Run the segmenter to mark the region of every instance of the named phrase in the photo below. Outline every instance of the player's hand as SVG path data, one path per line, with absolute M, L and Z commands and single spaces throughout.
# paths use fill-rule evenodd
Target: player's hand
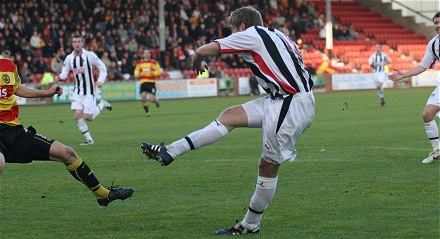
M 56 94 L 59 96 L 61 96 L 63 92 L 63 88 L 60 86 L 56 84 L 54 84 L 54 86 L 53 84 L 49 90 L 48 90 L 49 92 L 49 96 L 52 96 Z
M 208 69 L 208 65 L 205 61 L 201 61 L 200 64 L 196 64 L 192 66 L 195 71 L 196 71 L 197 75 L 202 74 L 204 72 L 205 72 L 206 69 Z
M 102 87 L 102 83 L 98 81 L 97 81 L 95 85 L 96 85 L 97 88 L 101 88 Z
M 396 70 L 396 73 L 389 75 L 388 74 L 388 79 L 394 81 L 398 81 L 404 78 L 404 76 L 403 72 L 397 69 L 393 69 L 395 72 Z
M 56 89 L 56 93 L 59 97 L 60 96 L 63 94 L 63 88 L 61 86 L 57 86 Z

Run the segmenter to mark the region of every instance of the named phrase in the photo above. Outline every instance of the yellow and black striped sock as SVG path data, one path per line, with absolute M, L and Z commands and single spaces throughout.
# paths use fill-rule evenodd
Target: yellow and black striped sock
M 96 178 L 91 170 L 84 161 L 79 158 L 77 158 L 72 164 L 67 166 L 67 170 L 70 172 L 73 177 L 88 187 L 93 193 L 97 199 L 107 198 L 110 191 L 107 189 L 101 186 L 97 178 Z

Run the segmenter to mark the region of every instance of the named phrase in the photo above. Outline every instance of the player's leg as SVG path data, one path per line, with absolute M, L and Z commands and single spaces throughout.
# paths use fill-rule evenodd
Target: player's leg
M 278 170 L 281 164 L 286 160 L 291 161 L 295 159 L 296 155 L 296 151 L 294 147 L 296 142 L 304 131 L 309 128 L 314 118 L 314 99 L 312 95 L 307 94 L 303 94 L 276 100 L 268 99 L 264 108 L 263 141 L 263 150 L 259 165 L 259 170 L 256 187 L 244 219 L 233 227 L 217 231 L 216 234 L 237 234 L 258 233 L 263 213 L 271 201 L 276 191 L 278 176 Z
M 1 175 L 4 169 L 5 165 L 5 160 L 4 156 L 2 152 L 0 152 L 0 175 Z
M 95 100 L 93 100 L 92 109 L 90 114 L 85 114 L 85 119 L 90 121 L 94 120 L 97 116 L 99 116 L 101 112 L 103 109 L 112 110 L 112 106 L 110 103 L 103 99 L 101 99 L 99 103 L 96 106 L 95 104 Z
M 77 94 L 73 94 L 72 97 L 71 108 L 74 114 L 74 117 L 78 127 L 81 133 L 84 137 L 85 138 L 85 142 L 80 144 L 82 145 L 86 145 L 93 144 L 93 140 L 88 129 L 88 125 L 83 117 L 83 113 L 84 105 L 83 106 L 84 97 L 81 96 Z
M 77 155 L 73 150 L 73 149 L 58 142 L 53 139 L 36 133 L 35 129 L 30 126 L 27 130 L 21 126 L 14 129 L 16 131 L 8 137 L 15 137 L 9 139 L 15 139 L 13 144 L 8 144 L 7 154 L 3 154 L 5 157 L 5 161 L 9 163 L 29 163 L 35 160 L 40 161 L 46 161 L 50 160 L 64 163 L 73 177 L 88 187 L 94 194 L 97 199 L 99 204 L 105 206 L 114 199 L 124 199 L 130 196 L 133 191 L 132 189 L 113 189 L 109 190 L 102 187 L 101 186 L 91 170 Z M 1 153 L 6 153 L 6 148 L 2 147 Z
M 2 142 L 0 142 L 0 175 L 1 175 L 5 167 L 5 163 L 6 159 L 5 160 L 6 149 L 5 144 Z M 1 134 L 4 134 L 5 132 L 0 131 Z
M 439 116 L 440 110 L 440 97 L 439 99 L 440 88 L 439 90 L 440 85 L 437 85 L 435 89 L 432 93 L 428 99 L 425 107 L 422 114 L 425 130 L 428 138 L 432 146 L 433 150 L 428 156 L 428 157 L 423 160 L 422 163 L 430 163 L 437 159 L 440 159 L 439 141 L 439 137 L 438 126 L 435 120 L 435 115 Z
M 78 109 L 74 110 L 74 116 L 77 123 L 77 125 L 82 135 L 84 136 L 85 140 L 84 142 L 79 145 L 89 145 L 94 143 L 94 142 L 89 131 L 86 121 L 83 116 L 84 115 L 82 110 L 81 109 Z
M 160 104 L 159 100 L 156 95 L 156 87 L 155 83 L 151 83 L 152 85 L 150 97 L 151 97 L 150 99 L 152 103 L 156 103 L 155 104 L 158 109 L 160 106 Z
M 386 105 L 385 104 L 384 95 L 384 86 L 383 82 L 377 82 L 376 86 L 377 88 L 377 92 L 380 99 L 381 105 L 382 106 Z
M 107 206 L 110 202 L 116 199 L 120 199 L 123 200 L 131 196 L 134 190 L 130 188 L 121 188 L 115 189 L 113 188 L 107 189 L 102 186 L 92 171 L 89 167 L 75 152 L 72 148 L 64 145 L 57 141 L 56 141 L 51 144 L 49 152 L 49 157 L 51 160 L 61 162 L 65 164 L 67 169 L 74 178 L 83 184 L 92 191 L 96 198 L 99 204 L 103 206 Z
M 263 97 L 258 99 L 250 101 L 242 105 L 233 106 L 228 108 L 221 113 L 218 118 L 202 129 L 195 131 L 181 139 L 174 142 L 167 146 L 154 145 L 147 143 L 141 143 L 141 147 L 146 155 L 161 162 L 162 165 L 167 165 L 173 161 L 176 156 L 181 155 L 189 151 L 214 143 L 224 137 L 235 128 L 240 127 L 247 127 L 260 128 L 262 123 L 263 101 Z
M 149 107 L 147 99 L 148 88 L 146 87 L 148 86 L 147 83 L 142 83 L 140 87 L 141 101 L 145 112 L 147 117 L 150 116 Z
M 110 103 L 103 99 L 97 104 L 96 105 L 96 100 L 95 96 L 91 95 L 88 95 L 83 97 L 83 111 L 84 115 L 83 118 L 88 121 L 93 121 L 99 114 L 100 116 L 101 111 L 105 108 L 112 111 L 112 107 Z
M 88 187 L 94 194 L 97 199 L 107 198 L 109 190 L 101 186 L 98 180 L 93 173 L 86 163 L 80 158 L 78 156 L 72 148 L 64 145 L 57 141 L 54 141 L 50 147 L 49 153 L 49 157 L 51 160 L 61 162 L 65 164 L 67 169 L 73 177 Z
M 428 156 L 427 158 L 422 161 L 422 163 L 430 163 L 437 159 L 440 159 L 440 154 L 439 147 L 440 149 L 439 134 L 438 127 L 437 123 L 435 119 L 435 115 L 438 114 L 439 110 L 440 110 L 440 106 L 431 104 L 427 104 L 422 113 L 424 124 L 426 134 L 431 144 L 433 150 L 432 151 Z
M 170 144 L 167 148 L 169 148 L 170 152 L 176 155 L 180 155 L 190 150 L 193 150 L 213 143 L 224 137 L 234 129 L 240 127 L 261 128 L 263 107 L 263 97 L 250 101 L 242 105 L 238 105 L 228 108 L 221 113 L 218 118 L 202 129 L 194 132 L 183 138 Z

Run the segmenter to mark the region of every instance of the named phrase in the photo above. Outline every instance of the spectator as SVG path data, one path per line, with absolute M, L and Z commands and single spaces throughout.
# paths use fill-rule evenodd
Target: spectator
M 57 74 L 61 73 L 63 65 L 63 61 L 60 56 L 60 54 L 59 52 L 55 52 L 53 55 L 51 62 L 51 71 Z
M 159 38 L 156 31 L 154 30 L 148 30 L 147 33 L 146 38 L 147 36 L 146 42 L 146 46 L 150 48 L 158 48 L 159 46 Z
M 104 51 L 101 58 L 102 61 L 105 65 L 107 69 L 111 66 L 111 60 L 109 58 L 109 53 L 106 51 Z M 112 79 L 111 77 L 110 79 Z
M 33 83 L 33 81 L 30 77 L 32 73 L 31 69 L 29 68 L 29 64 L 27 62 L 23 62 L 23 63 L 20 69 L 20 76 L 22 80 L 22 83 Z
M 250 91 L 250 93 L 251 97 L 253 95 L 258 95 L 256 96 L 260 95 L 260 91 L 258 86 L 258 82 L 255 76 L 256 75 L 252 75 L 249 79 Z
M 41 47 L 41 40 L 40 33 L 39 33 L 36 31 L 34 31 L 32 37 L 30 39 L 30 45 L 32 48 L 33 49 L 40 49 Z
M 43 57 L 39 56 L 36 57 L 35 66 L 35 73 L 42 74 L 47 71 L 48 67 L 48 65 L 44 59 Z
M 128 32 L 125 28 L 123 24 L 119 24 L 119 26 L 117 30 L 117 34 L 121 40 L 123 37 L 123 39 L 127 39 L 128 37 Z
M 110 62 L 110 66 L 108 67 L 107 68 L 107 78 L 110 80 L 122 80 L 122 75 L 120 75 L 120 78 L 117 78 L 116 74 L 117 70 L 116 68 L 117 68 L 116 62 L 112 62 L 114 61 Z
M 341 30 L 341 31 L 340 35 L 339 40 L 356 40 L 356 37 L 352 34 L 354 34 L 350 29 L 349 27 L 344 25 Z
M 324 28 L 323 26 L 319 32 L 319 39 L 321 40 L 325 40 L 326 38 L 326 28 L 324 25 Z
M 185 52 L 184 50 L 186 60 L 185 63 L 185 69 L 190 69 L 191 67 L 191 61 L 195 53 L 195 51 L 192 43 L 191 43 L 185 48 Z
M 309 26 L 309 22 L 307 13 L 302 13 L 302 14 L 298 21 L 299 27 L 300 25 L 301 34 L 303 34 L 307 33 L 307 27 Z
M 124 57 L 121 60 L 121 71 L 123 75 L 124 80 L 130 80 L 134 79 L 131 73 L 132 72 L 134 72 L 135 67 L 132 67 L 131 62 L 132 61 L 128 61 L 128 59 Z
M 130 52 L 134 54 L 135 53 L 139 50 L 139 47 L 137 42 L 135 38 L 131 38 L 128 44 L 128 48 Z
M 124 80 L 124 73 L 122 67 L 122 61 L 117 61 L 115 66 L 114 75 L 114 79 L 117 80 Z M 113 66 L 113 63 L 112 64 Z
M 43 57 L 51 57 L 57 52 L 57 48 L 56 47 L 50 39 L 45 46 L 43 48 Z

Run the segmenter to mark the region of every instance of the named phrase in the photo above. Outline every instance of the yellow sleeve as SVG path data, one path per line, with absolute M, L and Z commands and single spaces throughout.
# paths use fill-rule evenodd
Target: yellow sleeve
M 138 78 L 140 73 L 139 68 L 139 64 L 136 64 L 136 66 L 134 72 L 134 77 L 137 78 Z
M 16 80 L 15 79 L 14 90 L 13 88 L 14 92 L 15 94 L 15 92 L 18 88 L 21 83 L 21 79 L 18 73 L 17 67 L 18 66 L 14 65 L 14 76 Z
M 154 66 L 155 68 L 153 74 L 155 76 L 159 76 L 161 73 L 160 66 L 157 62 Z

